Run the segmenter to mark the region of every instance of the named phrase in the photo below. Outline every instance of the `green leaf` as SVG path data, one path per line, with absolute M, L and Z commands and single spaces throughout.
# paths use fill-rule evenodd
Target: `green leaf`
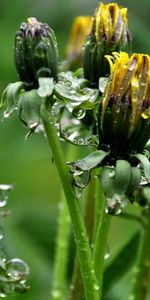
M 78 160 L 75 162 L 75 166 L 79 169 L 84 171 L 89 170 L 95 167 L 102 162 L 102 161 L 108 154 L 109 153 L 101 150 L 98 150 L 96 151 L 91 154 L 87 156 L 83 159 L 82 160 Z
M 40 78 L 38 79 L 39 83 L 39 87 L 37 91 L 39 96 L 42 97 L 48 97 L 52 95 L 54 87 L 54 82 L 53 78 Z
M 148 182 L 150 183 L 150 163 L 148 159 L 145 155 L 141 154 L 134 154 L 133 157 L 135 157 L 139 160 L 142 165 L 144 172 L 144 174 Z
M 136 260 L 137 256 L 139 243 L 140 237 L 140 233 L 136 232 L 130 239 L 121 249 L 114 258 L 107 266 L 105 269 L 104 273 L 103 288 L 103 294 L 104 296 L 109 292 L 110 288 L 114 286 L 114 284 L 120 280 L 131 268 L 134 264 Z
M 15 82 L 17 83 L 9 84 L 8 86 L 4 91 L 2 95 L 1 101 L 0 104 L 0 108 L 4 108 L 2 107 L 6 106 L 6 111 L 4 113 L 4 117 L 6 118 L 10 116 L 12 114 L 16 107 L 19 100 L 19 97 L 23 88 L 24 87 L 23 82 Z
M 41 97 L 37 94 L 37 90 L 35 89 L 32 90 L 27 92 L 25 92 L 23 93 L 20 98 L 18 105 L 18 109 L 19 117 L 23 123 L 33 131 L 35 130 L 38 125 L 40 121 L 40 113 Z

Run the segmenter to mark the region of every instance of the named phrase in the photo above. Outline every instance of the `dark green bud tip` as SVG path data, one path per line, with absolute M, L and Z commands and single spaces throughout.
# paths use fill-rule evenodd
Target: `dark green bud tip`
M 58 54 L 57 43 L 55 35 L 53 31 L 47 24 L 43 24 L 35 19 L 37 18 L 28 18 L 28 23 L 22 23 L 20 29 L 16 33 L 14 49 L 14 58 L 17 71 L 21 81 L 25 82 L 30 89 L 38 87 L 38 77 L 52 77 L 57 81 L 58 67 Z
M 119 6 L 115 3 L 104 4 L 101 2 L 98 7 L 95 14 L 93 19 L 93 23 L 91 32 L 88 37 L 85 44 L 84 57 L 84 74 L 85 78 L 89 80 L 91 85 L 98 87 L 99 78 L 109 75 L 109 66 L 107 61 L 104 56 L 110 54 L 115 51 L 122 51 L 131 52 L 131 39 L 128 27 L 127 13 L 127 9 Z

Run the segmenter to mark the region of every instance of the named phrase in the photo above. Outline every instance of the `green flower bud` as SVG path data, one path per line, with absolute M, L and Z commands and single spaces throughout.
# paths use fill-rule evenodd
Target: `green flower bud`
M 93 20 L 93 24 L 91 32 L 88 37 L 85 44 L 84 59 L 84 75 L 86 79 L 88 79 L 93 86 L 98 86 L 99 77 L 103 77 L 109 75 L 109 68 L 106 58 L 105 60 L 105 55 L 110 54 L 115 51 L 119 52 L 120 51 L 124 51 L 128 52 L 131 46 L 131 38 L 128 29 L 127 13 L 127 9 L 119 7 L 116 3 L 110 3 L 106 5 L 102 3 L 100 3 L 97 9 Z
M 92 18 L 89 16 L 79 16 L 75 18 L 72 27 L 70 37 L 66 50 L 66 60 L 68 65 L 68 69 L 71 70 L 75 70 L 80 67 L 82 66 L 83 62 L 82 63 L 83 57 L 83 46 L 86 38 L 90 32 L 91 31 L 92 23 Z
M 34 18 L 29 18 L 27 23 L 22 23 L 19 30 L 16 34 L 14 50 L 14 58 L 17 71 L 21 81 L 23 81 L 30 88 L 38 88 L 38 77 L 52 77 L 57 81 L 58 67 L 58 55 L 57 44 L 54 32 L 47 24 L 43 24 L 39 22 Z
M 120 54 L 116 53 L 113 54 L 116 59 L 113 64 L 113 57 L 107 56 L 107 58 L 110 64 L 111 76 L 104 93 L 99 112 L 99 128 L 100 146 L 104 151 L 106 147 L 110 149 L 110 157 L 117 159 L 119 158 L 128 159 L 132 153 L 142 153 L 145 146 L 150 137 L 150 56 L 143 54 L 133 54 L 130 58 L 126 52 L 121 52 Z

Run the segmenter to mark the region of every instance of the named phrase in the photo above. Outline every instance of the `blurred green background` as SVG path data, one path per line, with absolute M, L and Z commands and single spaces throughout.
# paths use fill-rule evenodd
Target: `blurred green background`
M 23 295 L 14 294 L 7 298 L 11 300 L 46 300 L 50 299 L 50 288 L 52 280 L 52 270 L 54 249 L 57 221 L 57 208 L 60 192 L 60 184 L 57 175 L 46 140 L 42 134 L 34 134 L 26 143 L 25 138 L 27 130 L 19 121 L 16 115 L 0 123 L 0 138 L 1 142 L 0 151 L 0 183 L 14 183 L 15 187 L 9 198 L 8 209 L 12 211 L 11 215 L 3 221 L 4 229 L 4 237 L 3 244 L 6 250 L 8 257 L 19 257 L 25 260 L 29 264 L 31 273 L 29 280 L 31 287 L 27 294 Z M 15 32 L 19 27 L 21 22 L 26 21 L 27 17 L 33 16 L 43 22 L 47 22 L 55 31 L 57 37 L 61 60 L 64 56 L 65 50 L 65 46 L 68 40 L 70 29 L 73 19 L 77 15 L 92 15 L 98 2 L 95 0 L 78 0 L 74 1 L 66 0 L 27 0 L 23 1 L 17 0 L 0 0 L 0 35 L 1 39 L 0 50 L 0 90 L 6 87 L 8 83 L 17 81 L 18 80 L 13 61 L 13 45 Z M 150 53 L 150 0 L 139 1 L 124 0 L 115 2 L 119 4 L 128 7 L 129 27 L 132 32 L 133 40 L 133 50 L 139 52 Z M 125 242 L 138 226 L 133 222 L 126 221 L 116 217 L 113 221 L 110 236 L 110 251 L 111 255 L 116 251 L 123 241 Z M 132 281 L 132 275 L 131 272 L 113 288 L 108 299 L 111 300 L 126 300 Z M 132 208 L 130 205 L 129 209 L 131 212 Z M 107 3 L 110 1 L 103 1 Z

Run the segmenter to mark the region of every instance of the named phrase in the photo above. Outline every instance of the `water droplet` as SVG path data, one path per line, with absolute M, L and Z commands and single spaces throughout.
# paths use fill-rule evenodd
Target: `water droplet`
M 6 260 L 6 255 L 3 249 L 0 249 L 0 270 L 2 266 L 3 270 L 5 268 L 5 264 L 4 264 Z
M 54 116 L 58 116 L 61 110 L 62 106 L 63 105 L 57 102 L 56 101 L 52 107 L 52 113 Z
M 80 198 L 82 193 L 82 189 L 81 188 L 77 188 L 76 186 L 75 191 L 77 199 L 78 198 Z
M 105 212 L 112 215 L 118 215 L 122 212 L 121 197 L 120 195 L 116 194 L 114 195 L 110 198 L 111 197 L 106 197 L 106 201 Z
M 79 136 L 77 138 L 76 136 L 73 140 L 73 143 L 79 145 L 85 145 L 85 141 L 83 137 Z
M 73 116 L 77 118 L 79 120 L 84 118 L 85 117 L 85 113 L 86 113 L 84 109 L 74 109 L 72 113 L 73 113 Z
M 1 190 L 4 191 L 8 191 L 13 189 L 13 185 L 1 184 L 0 185 L 0 192 Z
M 36 130 L 34 129 L 38 126 L 38 122 L 33 122 L 29 124 L 29 128 L 32 130 Z
M 60 299 L 61 295 L 60 291 L 58 289 L 54 289 L 52 292 L 52 297 L 55 299 Z
M 0 208 L 5 206 L 7 204 L 8 194 L 9 191 L 12 190 L 13 186 L 12 185 L 0 184 Z
M 108 245 L 106 251 L 104 258 L 106 260 L 110 257 L 110 253 Z
M 7 297 L 8 295 L 3 292 L 0 291 L 0 297 L 3 298 Z
M 99 290 L 99 286 L 100 285 L 96 284 L 95 283 L 94 288 L 97 292 Z
M 13 286 L 12 283 L 8 282 L 2 282 L 4 281 L 0 282 L 0 297 L 5 298 L 3 297 L 7 297 L 13 290 Z
M 142 176 L 141 180 L 140 185 L 147 185 L 148 183 L 147 179 L 143 176 Z
M 21 294 L 25 293 L 29 288 L 29 286 L 26 286 L 26 282 L 24 281 L 22 281 L 20 282 L 16 284 L 15 283 L 14 291 Z
M 130 63 L 128 67 L 129 72 L 130 71 L 133 71 L 135 67 L 136 64 L 136 60 L 134 58 Z
M 76 92 L 76 89 L 73 89 L 69 91 L 71 95 L 72 93 L 72 95 L 76 94 L 77 90 Z
M 0 208 L 5 206 L 7 204 L 7 200 L 4 198 L 2 199 L 0 199 Z
M 0 225 L 0 241 L 3 237 L 3 229 Z
M 29 268 L 27 264 L 23 261 L 21 259 L 15 258 L 13 259 L 12 259 L 8 261 L 7 260 L 6 267 L 8 276 L 12 279 L 17 281 L 21 279 L 23 280 L 27 279 L 27 278 L 29 274 Z
M 109 175 L 112 179 L 115 175 L 115 170 L 112 166 L 112 168 L 109 172 Z

